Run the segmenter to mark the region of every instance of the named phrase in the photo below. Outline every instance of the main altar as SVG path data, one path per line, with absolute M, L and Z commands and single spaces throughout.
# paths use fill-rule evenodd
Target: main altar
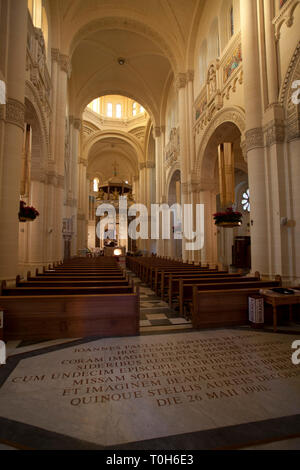
M 132 191 L 132 186 L 127 182 L 115 175 L 112 177 L 105 183 L 99 186 L 99 190 L 96 199 L 97 206 L 104 204 L 111 204 L 115 208 L 116 214 L 116 221 L 115 230 L 109 230 L 109 228 L 105 230 L 105 235 L 104 239 L 99 239 L 96 233 L 96 247 L 102 251 L 105 256 L 113 256 L 116 249 L 121 250 L 120 255 L 124 255 L 129 251 L 135 251 L 135 240 L 132 240 L 128 235 L 125 239 L 121 237 L 119 228 L 120 224 L 119 213 L 119 201 L 120 197 L 126 198 L 128 208 L 135 203 Z M 96 215 L 96 230 L 98 224 L 102 218 Z M 128 218 L 128 225 L 130 222 L 130 218 Z

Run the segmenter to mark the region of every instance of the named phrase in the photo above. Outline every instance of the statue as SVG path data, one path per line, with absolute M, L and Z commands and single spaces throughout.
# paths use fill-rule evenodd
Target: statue
M 104 191 L 101 187 L 98 194 L 99 198 L 99 199 L 103 200 L 105 196 L 105 195 Z
M 216 82 L 216 73 L 215 69 L 213 65 L 210 66 L 208 73 L 208 80 L 209 94 L 210 96 L 216 92 L 217 85 Z
M 115 188 L 114 192 L 113 193 L 113 198 L 112 196 L 113 200 L 118 200 L 119 198 L 119 193 L 117 189 Z

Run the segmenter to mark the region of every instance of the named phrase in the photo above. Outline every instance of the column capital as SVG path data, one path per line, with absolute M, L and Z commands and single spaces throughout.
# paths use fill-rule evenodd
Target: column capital
M 187 83 L 187 74 L 185 73 L 178 73 L 176 77 L 175 78 L 175 83 L 177 91 L 180 89 L 185 87 Z
M 52 61 L 58 62 L 59 60 L 59 54 L 60 56 L 59 49 L 57 48 L 52 48 L 51 51 L 51 57 Z
M 80 131 L 82 127 L 82 120 L 77 118 L 74 118 L 73 125 L 76 130 Z
M 264 129 L 265 137 L 265 141 L 267 146 L 271 146 L 274 144 L 283 143 L 285 139 L 285 124 L 283 120 L 275 119 L 270 122 L 266 125 Z
M 6 108 L 6 112 L 5 119 L 7 123 L 13 124 L 19 127 L 23 130 L 24 128 L 25 107 L 24 103 L 21 103 L 20 101 L 13 99 L 9 98 L 7 99 Z
M 58 60 L 61 70 L 67 73 L 68 77 L 70 77 L 71 73 L 71 64 L 69 56 L 64 54 L 59 54 L 59 60 Z
M 187 82 L 191 82 L 189 81 L 193 82 L 194 80 L 194 70 L 188 70 L 186 74 L 186 75 Z
M 262 127 L 257 127 L 259 128 L 254 128 L 249 130 L 245 132 L 246 144 L 246 149 L 247 153 L 251 150 L 258 148 L 263 148 L 264 146 L 264 136 Z
M 88 165 L 88 164 L 87 160 L 81 157 L 79 157 L 78 162 L 85 167 L 89 166 Z
M 161 127 L 157 127 L 159 126 L 155 127 L 154 127 L 153 131 L 154 133 L 154 137 L 157 138 L 161 136 Z

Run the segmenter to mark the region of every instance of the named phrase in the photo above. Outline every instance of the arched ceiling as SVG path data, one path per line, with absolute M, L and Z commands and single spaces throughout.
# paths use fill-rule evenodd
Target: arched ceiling
M 116 163 L 117 176 L 125 180 L 132 180 L 133 177 L 138 174 L 138 158 L 132 146 L 127 142 L 119 138 L 110 137 L 96 142 L 92 147 L 89 153 L 88 164 L 88 168 L 87 170 L 90 175 L 101 174 L 105 181 L 114 176 L 114 164 Z
M 165 83 L 171 71 L 170 63 L 163 55 L 159 48 L 148 39 L 136 33 L 117 30 L 104 30 L 87 35 L 79 44 L 74 52 L 72 60 L 72 71 L 73 91 L 77 109 L 81 111 L 93 98 L 109 94 L 119 94 L 133 98 L 144 106 L 152 117 L 158 116 Z M 121 57 L 125 59 L 125 65 L 120 65 L 117 60 Z
M 71 85 L 74 114 L 81 114 L 85 106 L 96 97 L 108 94 L 119 94 L 130 97 L 143 105 L 150 115 L 156 126 L 161 126 L 160 117 L 163 100 L 164 88 L 170 76 L 186 70 L 186 61 L 185 52 L 190 41 L 190 37 L 194 28 L 193 23 L 204 0 L 82 0 L 56 0 L 62 27 L 60 37 L 63 51 L 71 57 L 72 67 Z M 125 57 L 126 63 L 122 67 L 118 63 L 118 57 Z

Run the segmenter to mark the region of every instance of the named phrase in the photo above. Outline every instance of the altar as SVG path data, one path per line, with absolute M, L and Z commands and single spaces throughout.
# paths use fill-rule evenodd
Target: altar
M 115 170 L 115 175 L 106 182 L 98 187 L 98 193 L 96 199 L 97 206 L 104 204 L 109 204 L 114 207 L 116 216 L 114 229 L 108 224 L 105 233 L 104 239 L 97 236 L 97 227 L 102 217 L 96 216 L 95 219 L 95 248 L 100 250 L 106 256 L 115 256 L 114 250 L 118 249 L 121 250 L 117 256 L 125 256 L 127 251 L 134 251 L 136 242 L 126 235 L 120 233 L 119 214 L 119 198 L 126 199 L 128 208 L 135 203 L 132 191 L 132 186 L 128 182 L 123 180 L 117 176 Z M 130 222 L 132 218 L 128 217 L 128 225 Z

